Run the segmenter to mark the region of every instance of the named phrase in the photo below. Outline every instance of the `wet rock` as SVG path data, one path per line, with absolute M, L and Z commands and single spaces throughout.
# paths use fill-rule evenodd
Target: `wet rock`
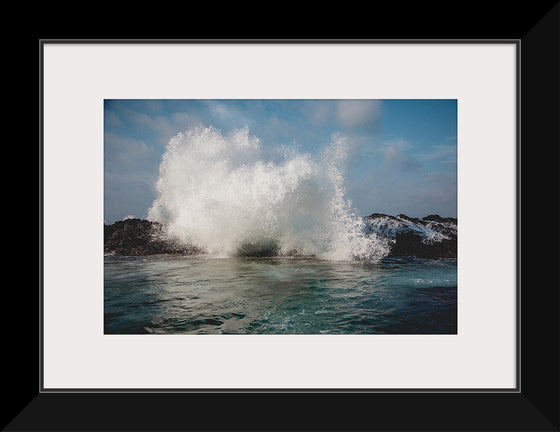
M 434 214 L 421 218 L 413 218 L 402 214 L 394 216 L 378 213 L 365 217 L 368 232 L 388 239 L 391 246 L 390 256 L 411 256 L 423 258 L 457 258 L 457 218 L 444 217 Z
M 445 239 L 428 243 L 424 241 L 423 237 L 411 232 L 403 232 L 396 235 L 394 244 L 391 249 L 390 256 L 412 256 L 422 258 L 457 258 L 457 243 L 456 239 Z
M 163 226 L 158 223 L 140 219 L 127 219 L 122 221 L 118 221 L 111 225 L 104 225 L 104 252 L 131 256 L 162 254 L 172 254 L 191 255 L 203 253 L 201 249 L 193 245 L 184 245 L 166 238 L 164 234 Z
M 373 213 L 363 219 L 366 221 L 366 233 L 370 235 L 375 234 L 386 239 L 391 246 L 389 256 L 411 256 L 423 258 L 457 258 L 457 219 L 439 216 L 434 214 L 421 218 L 414 218 L 403 215 L 393 216 L 380 213 Z M 133 256 L 161 254 L 195 255 L 204 253 L 203 249 L 194 245 L 186 245 L 172 240 L 165 236 L 165 228 L 160 223 L 139 219 L 127 219 L 122 221 L 118 221 L 111 225 L 104 225 L 104 253 Z M 248 257 L 275 256 L 279 254 L 278 246 L 272 241 L 256 243 L 246 243 L 239 248 L 238 255 Z M 298 255 L 294 250 L 294 256 Z

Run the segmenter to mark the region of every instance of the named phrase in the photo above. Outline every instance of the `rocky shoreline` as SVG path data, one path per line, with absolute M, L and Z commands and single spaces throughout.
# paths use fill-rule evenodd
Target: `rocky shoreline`
M 377 213 L 365 217 L 369 231 L 388 238 L 391 245 L 391 250 L 389 256 L 409 256 L 423 258 L 457 258 L 457 218 L 444 218 L 438 215 L 431 215 L 421 218 L 412 218 L 402 214 L 393 216 Z
M 405 215 L 392 216 L 379 213 L 374 213 L 365 217 L 367 235 L 373 234 L 387 238 L 391 246 L 389 256 L 395 256 L 426 258 L 457 258 L 457 218 L 444 218 L 437 215 L 431 215 L 421 218 L 412 218 Z M 203 254 L 204 250 L 193 245 L 184 245 L 171 241 L 164 236 L 164 227 L 159 223 L 141 219 L 133 218 L 115 222 L 110 225 L 104 224 L 104 253 L 128 256 L 138 256 L 162 254 L 187 255 L 194 255 Z
M 201 249 L 194 246 L 185 246 L 169 240 L 163 235 L 163 226 L 157 222 L 134 218 L 116 222 L 111 225 L 104 224 L 104 252 L 120 255 L 135 256 L 165 254 L 194 255 L 204 253 Z

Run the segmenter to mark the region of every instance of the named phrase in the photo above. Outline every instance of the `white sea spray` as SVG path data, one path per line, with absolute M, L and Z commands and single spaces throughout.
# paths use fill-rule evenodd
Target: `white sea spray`
M 160 166 L 159 178 L 156 184 L 157 196 L 148 213 L 148 219 L 162 223 L 166 228 L 166 235 L 177 241 L 202 247 L 211 255 L 226 257 L 249 251 L 260 253 L 272 252 L 281 255 L 312 255 L 322 259 L 339 260 L 364 259 L 377 260 L 389 253 L 388 242 L 375 234 L 365 235 L 365 222 L 352 208 L 351 203 L 345 196 L 343 167 L 348 150 L 344 136 L 334 135 L 320 156 L 315 158 L 292 147 L 272 149 L 265 147 L 246 127 L 226 134 L 212 127 L 199 126 L 178 134 L 169 141 Z

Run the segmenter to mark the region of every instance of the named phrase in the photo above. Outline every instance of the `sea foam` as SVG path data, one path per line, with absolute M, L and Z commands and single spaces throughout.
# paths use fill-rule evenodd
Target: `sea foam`
M 156 184 L 157 196 L 148 213 L 148 219 L 162 223 L 166 228 L 166 235 L 176 241 L 199 246 L 211 255 L 227 257 L 238 255 L 301 255 L 333 260 L 367 259 L 376 260 L 390 252 L 387 243 L 374 233 L 365 234 L 365 222 L 352 208 L 350 201 L 345 198 L 343 165 L 348 152 L 346 140 L 340 135 L 334 135 L 322 153 L 316 157 L 298 150 L 295 146 L 275 147 L 264 146 L 246 127 L 226 134 L 215 128 L 199 126 L 180 133 L 170 140 L 161 161 L 159 176 Z

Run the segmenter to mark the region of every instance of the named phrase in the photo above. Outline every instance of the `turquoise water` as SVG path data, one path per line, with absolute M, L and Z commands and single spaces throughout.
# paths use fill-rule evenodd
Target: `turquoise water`
M 457 262 L 453 259 L 432 260 L 409 258 L 386 258 L 378 263 L 355 261 L 342 262 L 294 258 L 220 258 L 169 256 L 126 257 L 113 255 L 105 257 L 104 294 L 104 334 L 401 334 L 457 334 Z

